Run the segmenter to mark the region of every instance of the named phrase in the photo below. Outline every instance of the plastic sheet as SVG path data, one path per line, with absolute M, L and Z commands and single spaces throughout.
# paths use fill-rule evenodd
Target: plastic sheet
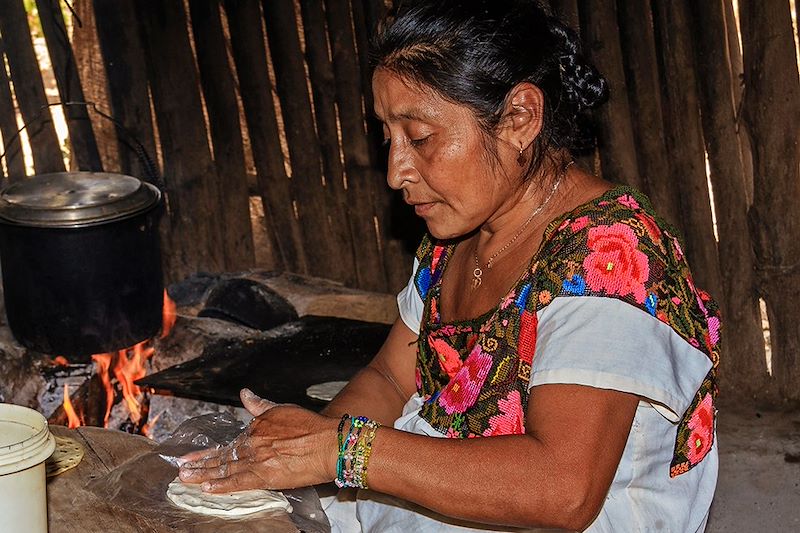
M 128 461 L 104 476 L 90 482 L 87 488 L 104 500 L 175 529 L 201 533 L 282 532 L 330 533 L 330 527 L 314 487 L 308 487 L 281 491 L 291 503 L 294 511 L 290 514 L 280 511 L 264 511 L 234 518 L 222 518 L 197 514 L 175 507 L 166 497 L 167 486 L 177 475 L 177 459 L 188 452 L 227 445 L 245 429 L 246 425 L 228 414 L 210 414 L 189 419 L 178 427 L 172 435 L 149 452 Z

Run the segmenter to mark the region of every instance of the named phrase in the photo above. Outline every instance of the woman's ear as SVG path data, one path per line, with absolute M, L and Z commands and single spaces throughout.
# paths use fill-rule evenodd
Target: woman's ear
M 522 82 L 513 87 L 507 96 L 500 129 L 499 137 L 517 150 L 526 150 L 541 131 L 543 123 L 544 103 L 544 95 L 540 88 L 530 82 Z

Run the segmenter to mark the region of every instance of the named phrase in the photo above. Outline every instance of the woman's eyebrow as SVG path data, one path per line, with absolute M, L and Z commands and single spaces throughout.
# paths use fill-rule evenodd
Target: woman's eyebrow
M 377 113 L 373 112 L 375 118 L 383 122 L 395 122 L 404 120 L 425 121 L 431 120 L 432 117 L 425 113 L 410 110 L 396 113 L 391 113 L 385 118 L 380 117 Z

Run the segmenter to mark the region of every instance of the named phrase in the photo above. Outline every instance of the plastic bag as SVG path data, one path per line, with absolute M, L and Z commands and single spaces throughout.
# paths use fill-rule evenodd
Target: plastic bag
M 233 518 L 223 518 L 198 514 L 176 507 L 166 497 L 167 485 L 178 475 L 177 459 L 188 452 L 227 445 L 245 429 L 246 425 L 228 414 L 224 413 L 204 415 L 190 419 L 179 426 L 172 435 L 151 451 L 128 461 L 105 475 L 90 482 L 86 487 L 103 500 L 164 524 L 171 528 L 189 530 L 199 533 L 280 532 L 330 533 L 330 525 L 321 506 L 317 493 L 313 487 L 285 490 L 281 491 L 291 503 L 294 511 L 290 514 L 280 511 L 264 511 Z

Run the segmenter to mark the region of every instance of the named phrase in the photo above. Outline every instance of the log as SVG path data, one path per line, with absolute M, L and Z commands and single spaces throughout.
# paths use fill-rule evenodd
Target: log
M 639 171 L 633 132 L 631 108 L 628 98 L 619 33 L 615 1 L 597 0 L 583 0 L 579 3 L 581 20 L 584 28 L 583 37 L 587 56 L 606 79 L 609 87 L 609 100 L 595 112 L 599 123 L 599 138 L 598 143 L 603 177 L 610 181 L 624 183 L 642 189 L 642 181 Z
M 755 258 L 748 230 L 747 214 L 748 208 L 746 179 L 740 152 L 740 142 L 736 121 L 736 106 L 730 85 L 732 80 L 723 0 L 700 2 L 688 1 L 693 39 L 705 145 L 708 156 L 719 239 L 719 259 L 724 293 L 720 295 L 725 326 L 725 351 L 726 363 L 721 368 L 721 378 L 725 389 L 744 399 L 770 395 L 767 388 L 769 377 L 767 371 L 755 272 Z
M 772 375 L 783 400 L 800 401 L 800 330 L 797 326 L 800 313 L 797 303 L 800 292 L 800 221 L 794 214 L 800 212 L 800 150 L 798 126 L 800 122 L 800 86 L 789 3 L 779 0 L 765 0 L 761 2 L 744 2 L 740 4 L 745 80 L 744 119 L 750 135 L 754 167 L 754 201 L 750 213 L 750 226 L 755 248 L 760 288 L 768 311 L 772 357 Z
M 329 213 L 327 199 L 331 193 L 322 177 L 319 141 L 315 128 L 293 2 L 292 0 L 265 0 L 262 5 L 269 47 L 283 119 L 283 128 L 288 146 L 292 172 L 289 186 L 295 201 L 295 216 L 299 223 L 308 261 L 308 273 L 315 276 L 326 276 L 336 280 L 342 280 L 351 276 L 354 269 L 353 255 L 347 247 L 341 247 L 334 237 L 339 233 L 329 229 L 341 221 L 335 219 L 335 211 Z
M 220 208 L 219 218 L 224 232 L 223 244 L 225 271 L 234 271 L 252 268 L 255 263 L 254 247 L 250 215 L 249 196 L 242 133 L 240 126 L 235 84 L 228 60 L 226 41 L 223 31 L 218 2 L 209 2 L 205 0 L 190 0 L 189 4 L 194 41 L 203 93 L 205 101 L 213 147 L 214 161 L 220 179 L 218 204 Z
M 667 146 L 672 166 L 672 174 L 680 191 L 684 218 L 686 252 L 697 285 L 705 289 L 716 298 L 723 296 L 717 247 L 715 239 L 705 164 L 704 145 L 697 84 L 687 10 L 684 3 L 655 2 L 654 19 L 658 46 L 664 73 L 663 79 L 672 80 L 664 84 L 665 130 L 667 134 Z
M 348 193 L 349 216 L 355 232 L 361 239 L 356 245 L 358 249 L 356 267 L 359 288 L 382 292 L 388 288 L 380 233 L 374 222 L 383 218 L 384 213 L 379 211 L 378 188 L 372 170 L 374 162 L 370 157 L 371 153 L 364 125 L 364 115 L 362 109 L 362 96 L 361 77 L 352 29 L 352 22 L 348 3 L 330 0 L 325 2 L 329 36 L 331 44 L 335 76 L 335 81 Z
M 85 98 L 79 77 L 75 59 L 60 5 L 59 0 L 36 0 L 39 15 L 61 101 L 66 103 L 73 102 L 84 102 Z M 73 166 L 80 170 L 97 171 L 103 170 L 96 140 L 86 105 L 64 105 L 64 114 L 67 121 Z
M 633 130 L 635 135 L 639 169 L 645 189 L 659 213 L 684 236 L 686 232 L 680 208 L 680 196 L 668 161 L 663 118 L 661 93 L 663 84 L 658 68 L 651 4 L 649 0 L 619 3 L 619 22 L 626 77 L 631 105 L 636 111 L 632 116 Z
M 330 229 L 335 233 L 334 238 L 341 248 L 341 254 L 350 256 L 350 269 L 347 274 L 341 281 L 350 286 L 357 286 L 355 267 L 356 247 L 359 238 L 351 222 L 347 206 L 347 193 L 345 188 L 343 163 L 341 159 L 336 108 L 335 82 L 325 21 L 325 13 L 321 2 L 300 2 L 301 7 L 305 45 L 305 54 L 313 99 L 316 123 L 321 152 L 323 173 L 326 185 L 330 190 L 329 212 L 333 214 L 337 222 Z
M 30 29 L 22 0 L 7 0 L 0 11 L 0 31 L 5 47 L 5 52 L 9 67 L 15 95 L 23 121 L 27 126 L 26 130 L 33 154 L 33 162 L 36 173 L 61 172 L 65 170 L 63 158 L 50 111 L 47 107 L 47 99 L 38 62 L 33 46 Z
M 163 156 L 170 236 L 170 252 L 167 256 L 167 280 L 181 279 L 197 271 L 217 272 L 224 269 L 223 249 L 220 225 L 217 220 L 220 212 L 219 197 L 219 180 L 211 158 L 205 121 L 199 91 L 199 80 L 188 36 L 186 16 L 182 0 L 167 0 L 156 3 L 138 0 L 139 22 L 148 61 L 147 70 Z
M 280 145 L 280 139 L 275 108 L 272 96 L 272 84 L 269 78 L 264 35 L 261 23 L 262 18 L 259 6 L 256 2 L 241 2 L 234 0 L 226 0 L 224 5 L 231 36 L 232 51 L 257 175 L 257 182 L 264 210 L 271 249 L 279 252 L 275 258 L 278 269 L 302 273 L 307 271 L 307 262 L 300 229 L 292 209 L 294 199 L 291 194 Z
M 138 30 L 135 0 L 94 0 L 93 9 L 98 39 L 104 67 L 108 82 L 108 92 L 112 115 L 128 132 L 116 129 L 119 157 L 119 169 L 123 173 L 151 181 L 147 167 L 136 154 L 134 147 L 139 142 L 147 155 L 155 161 L 157 154 L 148 85 L 146 74 L 147 69 L 143 47 Z
M 0 133 L 3 142 L 2 149 L 4 155 L 5 169 L 2 174 L 12 183 L 22 179 L 25 175 L 25 169 L 21 143 L 18 133 L 18 127 L 16 119 L 16 111 L 11 90 L 10 81 L 4 64 L 5 48 L 5 42 L 0 38 Z
M 752 155 L 748 139 L 743 133 L 742 119 L 741 115 L 743 102 L 744 72 L 740 42 L 740 35 L 732 0 L 723 0 L 727 33 L 727 42 L 730 60 L 732 81 L 731 85 L 735 104 L 737 124 L 737 132 L 742 132 L 738 135 L 746 182 L 746 194 L 748 205 L 752 205 L 753 199 L 753 168 Z

